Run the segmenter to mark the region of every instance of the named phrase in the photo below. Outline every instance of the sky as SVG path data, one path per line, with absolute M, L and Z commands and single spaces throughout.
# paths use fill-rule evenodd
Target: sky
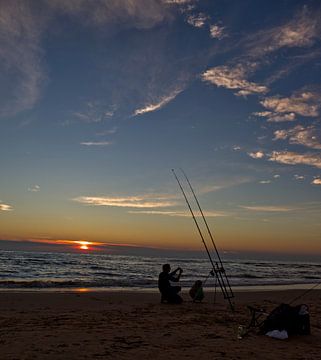
M 0 241 L 0 248 L 43 249 L 50 246 L 67 249 L 82 241 L 89 243 L 91 249 L 109 249 L 113 247 L 190 250 L 202 250 L 202 243 L 171 169 L 175 170 L 185 189 L 186 185 L 181 169 L 188 175 L 220 250 L 228 252 L 250 252 L 321 255 L 321 3 L 317 0 L 95 0 L 40 0 L 36 1 L 0 0 Z M 202 221 L 188 192 L 196 218 Z

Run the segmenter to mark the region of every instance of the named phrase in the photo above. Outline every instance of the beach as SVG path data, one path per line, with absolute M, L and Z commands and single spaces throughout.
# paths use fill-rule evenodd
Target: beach
M 288 303 L 305 290 L 239 291 L 235 292 L 235 312 L 231 311 L 227 303 L 218 291 L 214 304 L 214 293 L 207 292 L 203 303 L 193 303 L 189 298 L 187 292 L 183 292 L 184 303 L 180 305 L 160 304 L 160 295 L 155 291 L 89 291 L 84 288 L 73 291 L 1 291 L 0 296 L 0 352 L 2 360 L 53 359 L 143 359 L 147 358 L 162 359 L 319 359 L 321 351 L 321 290 L 312 290 L 292 305 L 304 303 L 309 306 L 311 329 L 311 335 L 293 336 L 286 340 L 279 340 L 256 334 L 258 329 L 253 329 L 241 339 L 236 338 L 239 325 L 247 326 L 251 320 L 247 305 L 263 308 L 268 312 L 283 302 Z

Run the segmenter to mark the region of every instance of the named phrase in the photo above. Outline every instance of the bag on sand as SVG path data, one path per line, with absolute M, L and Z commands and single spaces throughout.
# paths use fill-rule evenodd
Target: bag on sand
M 278 331 L 286 330 L 289 335 L 305 335 L 310 334 L 310 321 L 309 317 L 308 306 L 304 304 L 299 305 L 294 307 L 287 304 L 281 304 L 272 311 L 268 316 L 261 326 L 260 332 L 264 334 L 274 330 L 280 330 Z

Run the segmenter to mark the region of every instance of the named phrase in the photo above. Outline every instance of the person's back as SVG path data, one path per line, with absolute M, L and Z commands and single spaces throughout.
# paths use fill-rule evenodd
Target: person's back
M 168 292 L 171 286 L 170 283 L 170 277 L 168 272 L 163 271 L 159 274 L 158 285 L 159 291 L 162 293 Z

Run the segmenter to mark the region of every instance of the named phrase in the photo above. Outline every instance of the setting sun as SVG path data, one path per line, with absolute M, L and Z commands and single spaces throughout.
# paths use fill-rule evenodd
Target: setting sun
M 89 246 L 87 246 L 91 244 L 92 243 L 85 241 L 79 241 L 78 244 L 80 245 L 79 248 L 79 249 L 84 250 L 89 250 Z

